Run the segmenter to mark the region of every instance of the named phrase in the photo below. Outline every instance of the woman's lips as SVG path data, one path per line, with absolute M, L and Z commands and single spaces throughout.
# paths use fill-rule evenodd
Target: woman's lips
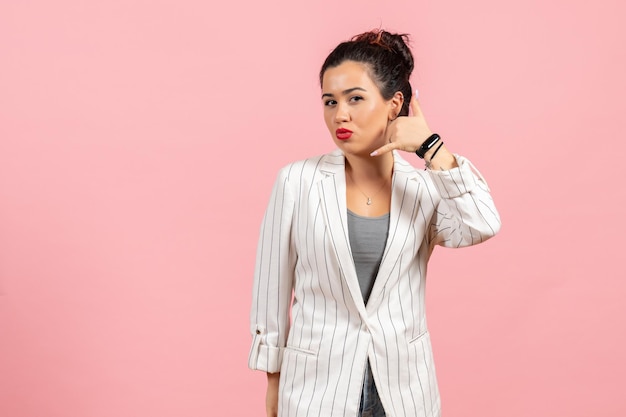
M 341 128 L 336 130 L 336 137 L 340 140 L 346 140 L 350 138 L 353 132 L 347 129 Z

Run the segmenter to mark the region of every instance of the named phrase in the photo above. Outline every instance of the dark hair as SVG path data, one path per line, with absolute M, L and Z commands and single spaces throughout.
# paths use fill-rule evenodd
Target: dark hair
M 404 116 L 408 115 L 412 90 L 409 79 L 414 67 L 414 62 L 412 54 L 408 46 L 409 38 L 408 34 L 393 34 L 383 30 L 373 30 L 355 36 L 349 41 L 341 43 L 330 53 L 321 67 L 320 75 L 320 86 L 322 83 L 325 70 L 341 65 L 344 61 L 355 61 L 363 64 L 368 68 L 370 76 L 379 88 L 384 99 L 389 101 L 397 91 L 403 92 L 404 102 L 399 115 Z

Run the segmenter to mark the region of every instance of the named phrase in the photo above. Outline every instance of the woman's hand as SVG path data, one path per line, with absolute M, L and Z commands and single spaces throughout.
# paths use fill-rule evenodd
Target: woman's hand
M 278 413 L 278 403 L 279 381 L 280 373 L 267 373 L 267 379 L 266 406 L 266 413 L 267 417 L 277 417 Z
M 372 152 L 370 156 L 379 156 L 394 150 L 400 150 L 413 153 L 419 149 L 422 144 L 432 133 L 425 119 L 421 110 L 415 94 L 411 101 L 411 115 L 404 117 L 398 117 L 389 123 L 385 136 L 387 144 Z M 435 144 L 425 155 L 426 166 L 436 170 L 446 170 L 458 166 L 454 155 L 450 153 L 441 141 L 442 146 L 439 150 L 439 144 Z M 436 157 L 431 161 L 431 158 L 437 149 Z
M 421 145 L 432 133 L 422 113 L 417 100 L 414 95 L 411 100 L 411 115 L 404 117 L 401 116 L 390 122 L 386 130 L 385 137 L 387 144 L 372 152 L 372 156 L 382 155 L 393 150 L 400 150 L 408 152 L 415 152 Z

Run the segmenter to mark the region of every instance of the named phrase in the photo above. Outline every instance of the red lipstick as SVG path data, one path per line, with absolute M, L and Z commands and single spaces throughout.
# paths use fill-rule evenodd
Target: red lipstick
M 342 140 L 346 140 L 350 138 L 353 132 L 347 129 L 341 128 L 336 130 L 336 135 L 337 139 Z

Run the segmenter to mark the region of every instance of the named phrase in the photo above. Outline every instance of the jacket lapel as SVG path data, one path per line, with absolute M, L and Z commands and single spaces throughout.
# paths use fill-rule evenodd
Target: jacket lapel
M 345 166 L 345 160 L 343 154 L 340 150 L 336 150 L 326 156 L 320 167 L 320 171 L 326 176 L 318 184 L 326 224 L 329 232 L 331 243 L 336 253 L 342 276 L 350 292 L 355 305 L 362 317 L 366 316 L 365 307 L 358 280 L 350 246 L 347 221 Z
M 373 311 L 382 299 L 385 287 L 404 250 L 413 227 L 418 209 L 420 189 L 420 182 L 415 168 L 403 159 L 394 150 L 394 169 L 392 181 L 392 190 L 389 231 L 385 249 L 377 277 L 366 307 L 362 296 L 350 247 L 347 220 L 345 168 L 345 160 L 343 154 L 340 150 L 336 150 L 326 156 L 320 166 L 320 170 L 325 177 L 319 182 L 319 191 L 325 219 L 332 244 L 337 256 L 341 271 L 341 275 L 345 281 L 357 308 L 362 317 L 367 317 L 367 311 Z M 413 252 L 406 252 L 408 256 L 412 256 Z
M 421 191 L 416 168 L 400 157 L 398 153 L 394 150 L 394 171 L 393 175 L 389 229 L 387 241 L 379 269 L 367 306 L 367 311 L 373 311 L 381 301 L 388 281 L 392 278 L 391 274 L 396 267 L 402 256 L 414 256 L 414 252 L 405 250 L 409 240 L 412 232 L 420 200 L 419 195 Z

